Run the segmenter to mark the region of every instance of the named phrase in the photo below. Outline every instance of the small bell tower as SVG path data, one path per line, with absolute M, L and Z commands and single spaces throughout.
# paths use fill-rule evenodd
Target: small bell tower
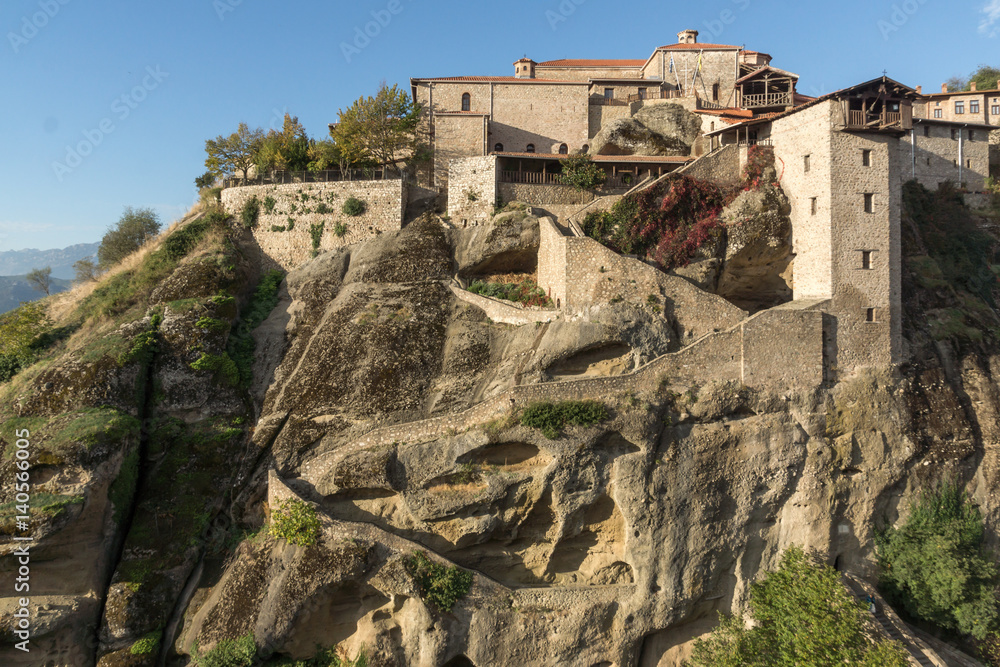
M 526 56 L 514 63 L 515 69 L 515 77 L 519 79 L 535 79 L 535 70 L 537 63 Z

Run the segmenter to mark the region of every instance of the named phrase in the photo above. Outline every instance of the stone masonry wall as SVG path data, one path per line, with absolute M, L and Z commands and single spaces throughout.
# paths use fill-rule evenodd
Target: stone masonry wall
M 238 218 L 246 202 L 255 195 L 261 203 L 260 218 L 253 234 L 271 267 L 289 271 L 303 264 L 312 257 L 312 245 L 311 226 L 323 223 L 325 227 L 320 244 L 320 251 L 327 251 L 353 244 L 384 232 L 397 231 L 402 228 L 407 197 L 407 186 L 404 180 L 386 180 L 304 184 L 264 185 L 229 188 L 222 191 L 222 203 L 226 212 Z M 350 217 L 341 212 L 345 201 L 352 197 L 365 201 L 367 211 L 359 217 Z M 336 223 L 344 225 L 347 231 L 342 238 L 335 234 Z M 275 201 L 272 213 L 266 213 L 265 202 L 269 196 Z M 316 209 L 330 210 L 320 214 Z
M 675 90 L 678 86 L 686 90 L 691 90 L 695 72 L 699 69 L 699 58 L 701 59 L 700 70 L 694 88 L 701 98 L 712 102 L 712 84 L 719 84 L 719 103 L 728 106 L 734 102 L 734 88 L 737 76 L 737 66 L 738 50 L 700 52 L 696 43 L 691 50 L 658 51 L 645 68 L 644 73 L 645 78 L 658 78 L 662 76 L 665 83 Z M 673 59 L 673 72 L 669 71 L 671 58 Z
M 741 162 L 740 147 L 734 144 L 721 147 L 715 152 L 705 156 L 679 169 L 678 173 L 697 179 L 709 181 L 723 185 L 732 185 L 740 182 L 741 172 Z
M 484 223 L 491 219 L 497 202 L 497 156 L 484 156 L 480 157 L 452 160 L 450 167 L 448 198 L 448 214 L 453 225 L 464 227 L 470 224 Z
M 543 322 L 550 322 L 560 318 L 560 312 L 556 310 L 524 307 L 513 303 L 505 302 L 475 294 L 451 285 L 452 292 L 461 300 L 483 310 L 492 321 L 496 322 L 514 325 L 518 326 Z
M 957 185 L 961 179 L 969 190 L 977 192 L 984 189 L 985 179 L 989 174 L 989 136 L 983 131 L 975 131 L 975 140 L 970 141 L 968 129 L 963 129 L 965 138 L 962 151 L 966 165 L 961 174 L 958 165 L 960 151 L 958 137 L 952 138 L 952 128 L 933 124 L 917 124 L 912 137 L 908 135 L 898 141 L 899 156 L 902 167 L 900 175 L 904 182 L 914 177 L 927 188 L 935 191 L 941 183 L 948 181 Z
M 599 196 L 589 191 L 582 191 L 568 185 L 551 185 L 499 183 L 499 194 L 504 202 L 521 202 L 539 206 L 554 205 L 577 205 L 582 207 L 598 198 Z
M 832 158 L 831 121 L 835 107 L 833 102 L 825 102 L 773 122 L 771 129 L 777 166 L 781 179 L 781 185 L 790 203 L 795 258 L 793 290 L 795 300 L 831 298 L 834 292 L 832 261 L 832 192 L 830 164 Z M 807 173 L 804 168 L 804 157 L 810 155 L 810 169 Z
M 621 256 L 592 239 L 584 237 L 564 237 L 550 218 L 542 218 L 539 223 L 541 235 L 538 283 L 569 317 L 583 317 L 608 304 L 624 300 L 661 309 L 665 316 L 673 316 L 680 329 L 679 334 L 689 342 L 702 335 L 731 327 L 746 317 L 746 313 L 720 297 L 705 292 L 682 278 L 668 275 L 640 261 Z

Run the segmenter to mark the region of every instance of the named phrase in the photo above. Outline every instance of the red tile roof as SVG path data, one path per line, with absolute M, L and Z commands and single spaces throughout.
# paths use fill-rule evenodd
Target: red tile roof
M 538 63 L 536 67 L 568 67 L 591 68 L 632 68 L 643 67 L 647 61 L 630 59 L 623 60 L 603 59 L 560 59 Z
M 418 77 L 412 78 L 410 82 L 459 82 L 482 83 L 508 83 L 541 84 L 584 85 L 590 85 L 585 81 L 571 81 L 551 79 L 535 79 L 519 78 L 512 76 L 459 76 L 455 77 L 428 77 L 430 78 Z
M 985 90 L 981 90 L 973 91 L 969 90 L 943 93 L 927 93 L 921 95 L 924 97 L 931 98 L 970 95 L 975 95 L 985 93 L 996 93 L 1000 92 L 1000 89 L 987 89 Z
M 682 156 L 646 156 L 624 155 L 591 155 L 592 160 L 599 163 L 624 162 L 665 163 L 683 163 L 693 161 L 694 157 Z M 561 160 L 566 159 L 572 156 L 561 154 L 527 153 L 507 152 L 493 153 L 501 157 L 527 158 Z
M 742 47 L 733 45 L 727 45 L 704 43 L 699 43 L 689 44 L 679 43 L 660 47 L 656 50 L 742 50 Z

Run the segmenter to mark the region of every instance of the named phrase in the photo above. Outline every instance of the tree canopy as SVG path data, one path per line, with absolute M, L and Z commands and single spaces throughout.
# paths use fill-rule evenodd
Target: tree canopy
M 242 173 L 244 180 L 248 177 L 249 170 L 255 163 L 260 145 L 264 138 L 264 132 L 261 128 L 251 129 L 244 123 L 240 123 L 237 131 L 227 137 L 222 135 L 206 141 L 206 168 L 212 173 L 220 176 L 228 174 Z
M 940 628 L 984 639 L 991 630 L 1000 629 L 996 589 L 1000 581 L 995 557 L 984 549 L 985 530 L 979 510 L 956 484 L 945 482 L 936 490 L 924 492 L 910 510 L 910 515 L 900 527 L 887 529 L 877 535 L 877 554 L 882 571 L 880 585 L 888 599 L 912 617 L 932 623 Z
M 98 251 L 98 262 L 101 267 L 105 268 L 115 265 L 140 248 L 149 240 L 159 234 L 161 227 L 158 215 L 150 208 L 138 208 L 126 207 L 119 221 L 105 233 Z
M 260 141 L 254 161 L 259 174 L 275 170 L 302 171 L 307 169 L 310 161 L 309 150 L 312 143 L 298 118 L 285 113 L 282 131 L 271 130 Z
M 368 162 L 391 169 L 398 169 L 398 163 L 408 160 L 421 160 L 427 155 L 418 131 L 421 114 L 420 106 L 414 102 L 411 96 L 397 85 L 390 88 L 383 82 L 375 96 L 362 97 L 346 110 L 340 110 L 338 123 L 331 131 L 332 138 L 339 150 L 343 160 L 351 164 Z
M 865 607 L 849 593 L 841 583 L 837 572 L 795 546 L 784 552 L 779 568 L 751 586 L 749 612 L 755 623 L 749 630 L 740 618 L 723 618 L 720 626 L 706 639 L 697 641 L 688 667 L 828 667 L 850 665 L 869 667 L 908 667 L 907 655 L 899 644 L 883 640 L 876 640 Z
M 978 91 L 989 90 L 996 90 L 1000 81 L 1000 69 L 987 65 L 983 64 L 974 72 L 968 77 L 955 76 L 950 78 L 947 82 L 948 92 L 958 92 L 971 90 L 971 84 L 976 82 Z

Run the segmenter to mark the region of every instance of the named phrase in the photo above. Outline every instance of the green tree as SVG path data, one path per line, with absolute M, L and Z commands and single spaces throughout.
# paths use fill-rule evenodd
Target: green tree
M 324 171 L 341 164 L 341 157 L 339 148 L 332 138 L 312 142 L 309 148 L 308 154 L 309 160 L 308 169 L 311 171 Z
M 696 642 L 689 666 L 694 667 L 828 667 L 848 665 L 871 667 L 908 667 L 907 655 L 901 646 L 892 642 L 873 640 L 864 606 L 843 587 L 836 571 L 796 547 L 791 547 L 784 554 L 777 570 L 768 574 L 764 579 L 751 585 L 749 611 L 755 623 L 749 630 L 740 619 L 723 619 L 721 625 L 709 638 Z
M 946 83 L 949 92 L 954 92 L 969 91 L 973 82 L 977 84 L 977 90 L 981 91 L 986 90 L 996 90 L 1000 79 L 1000 69 L 983 64 L 974 72 L 968 77 L 954 76 L 948 79 Z
M 98 251 L 98 263 L 100 267 L 107 268 L 119 263 L 126 257 L 140 248 L 148 241 L 153 238 L 160 232 L 161 224 L 157 215 L 151 208 L 143 208 L 135 209 L 129 206 L 125 208 L 123 214 L 117 223 L 108 230 L 104 236 Z
M 216 180 L 216 176 L 213 172 L 209 171 L 195 179 L 195 184 L 199 191 L 205 188 L 212 187 Z
M 52 282 L 51 275 L 52 271 L 50 266 L 43 269 L 34 269 L 26 275 L 27 282 L 35 289 L 43 292 L 48 296 L 50 295 Z
M 559 179 L 561 183 L 572 186 L 579 190 L 586 190 L 594 188 L 604 183 L 607 178 L 606 172 L 595 164 L 589 155 L 583 154 L 562 160 L 562 169 Z
M 406 160 L 415 161 L 426 159 L 426 148 L 419 136 L 421 109 L 406 92 L 397 85 L 390 88 L 383 81 L 375 96 L 361 97 L 347 110 L 340 110 L 338 123 L 330 132 L 343 157 L 349 163 L 369 162 L 387 169 L 398 170 L 398 164 Z
M 914 617 L 934 624 L 943 629 L 985 639 L 992 629 L 998 629 L 998 605 L 995 591 L 999 580 L 995 557 L 986 551 L 984 545 L 985 534 L 983 520 L 979 510 L 956 484 L 946 481 L 936 489 L 924 492 L 910 510 L 910 515 L 899 528 L 891 527 L 877 535 L 876 544 L 881 571 L 880 584 L 888 599 Z
M 34 357 L 34 346 L 42 335 L 51 328 L 52 324 L 48 316 L 46 307 L 41 302 L 23 303 L 19 307 L 0 316 L 0 382 L 5 382 L 22 369 L 30 365 Z
M 205 164 L 207 168 L 213 175 L 220 176 L 241 172 L 244 180 L 248 177 L 249 169 L 254 165 L 257 158 L 257 154 L 264 136 L 263 130 L 259 128 L 251 129 L 244 123 L 240 123 L 237 132 L 227 136 L 221 135 L 214 139 L 206 140 L 206 150 L 207 156 Z
M 99 274 L 99 269 L 96 263 L 88 257 L 77 261 L 72 265 L 75 273 L 75 282 L 79 284 L 96 281 Z
M 272 130 L 263 137 L 258 147 L 255 159 L 255 164 L 259 174 L 275 170 L 303 171 L 308 168 L 310 159 L 309 152 L 311 142 L 304 128 L 297 118 L 286 113 L 284 117 L 283 128 L 281 132 Z

